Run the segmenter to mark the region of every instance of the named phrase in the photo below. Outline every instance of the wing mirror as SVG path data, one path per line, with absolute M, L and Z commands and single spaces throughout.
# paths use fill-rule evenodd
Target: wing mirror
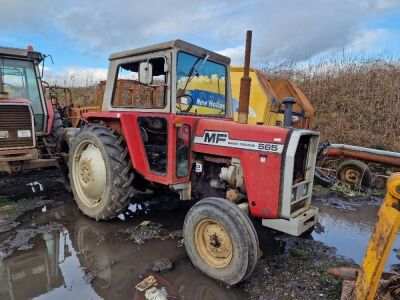
M 148 85 L 152 84 L 153 78 L 153 68 L 151 63 L 147 61 L 148 62 L 141 62 L 139 66 L 139 82 L 143 84 Z

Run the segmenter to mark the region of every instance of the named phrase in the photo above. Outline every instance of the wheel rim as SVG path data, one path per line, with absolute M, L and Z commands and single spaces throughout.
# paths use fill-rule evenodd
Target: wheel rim
M 361 176 L 361 172 L 359 170 L 348 168 L 350 169 L 347 169 L 343 170 L 342 175 L 343 181 L 353 184 L 358 184 L 360 181 Z
M 233 248 L 231 238 L 226 230 L 223 225 L 216 221 L 211 219 L 206 219 L 198 223 L 195 230 L 195 240 L 196 248 L 199 254 L 204 261 L 211 266 L 217 268 L 222 268 L 227 266 L 230 262 L 232 258 L 233 252 Z
M 92 208 L 96 206 L 101 202 L 106 186 L 106 168 L 103 156 L 99 148 L 91 141 L 82 141 L 78 146 L 74 157 L 73 166 L 73 179 L 79 199 L 88 207 Z

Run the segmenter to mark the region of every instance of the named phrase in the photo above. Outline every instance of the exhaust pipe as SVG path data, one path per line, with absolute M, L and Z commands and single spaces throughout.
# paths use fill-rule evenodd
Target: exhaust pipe
M 238 118 L 238 122 L 242 124 L 247 124 L 248 122 L 249 99 L 250 95 L 251 82 L 251 78 L 249 77 L 250 65 L 251 44 L 252 36 L 252 31 L 248 30 L 246 34 L 246 41 L 245 54 L 244 69 L 243 76 L 241 79 L 240 88 L 239 105 Z
M 284 112 L 284 122 L 283 126 L 286 127 L 292 127 L 292 120 L 293 110 L 293 106 L 296 102 L 295 98 L 291 97 L 285 97 L 282 103 L 285 105 Z

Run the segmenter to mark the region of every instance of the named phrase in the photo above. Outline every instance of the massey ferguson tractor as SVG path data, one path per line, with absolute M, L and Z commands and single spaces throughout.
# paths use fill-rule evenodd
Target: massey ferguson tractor
M 181 200 L 200 200 L 188 211 L 184 224 L 184 242 L 188 255 L 195 266 L 209 276 L 231 285 L 235 284 L 249 277 L 257 262 L 259 248 L 257 234 L 249 216 L 261 221 L 264 226 L 296 236 L 311 230 L 317 221 L 317 208 L 311 206 L 313 179 L 319 134 L 308 130 L 247 124 L 249 85 L 250 35 L 246 49 L 246 66 L 243 77 L 238 122 L 233 121 L 230 76 L 229 69 L 230 59 L 224 56 L 180 40 L 172 41 L 138 49 L 112 54 L 110 58 L 108 75 L 101 112 L 88 113 L 84 115 L 85 124 L 72 142 L 69 152 L 69 173 L 72 191 L 79 208 L 86 215 L 97 220 L 106 220 L 114 218 L 128 206 L 132 194 L 137 190 L 156 190 L 167 188 L 179 194 Z M 116 89 L 117 83 L 126 85 L 126 89 Z
M 12 173 L 34 168 L 55 167 L 59 165 L 59 159 L 56 155 L 58 141 L 62 124 L 60 116 L 51 101 L 45 101 L 43 93 L 41 77 L 38 66 L 45 57 L 39 52 L 34 51 L 29 45 L 27 49 L 20 49 L 0 47 L 0 173 Z

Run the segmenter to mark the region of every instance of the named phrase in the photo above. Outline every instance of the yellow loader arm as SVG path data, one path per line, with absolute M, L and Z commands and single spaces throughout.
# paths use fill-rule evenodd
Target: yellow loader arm
M 354 295 L 357 300 L 364 299 L 374 299 L 384 267 L 386 261 L 400 226 L 400 173 L 395 173 L 388 178 L 387 187 L 387 192 L 378 214 L 377 222 L 370 241 L 359 273 L 358 274 L 355 286 Z

